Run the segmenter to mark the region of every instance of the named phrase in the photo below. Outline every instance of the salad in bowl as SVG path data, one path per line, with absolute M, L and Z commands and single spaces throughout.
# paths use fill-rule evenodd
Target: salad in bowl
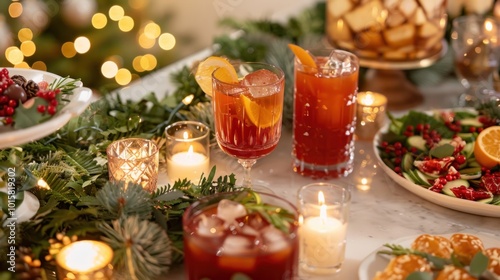
M 385 171 L 396 181 L 409 190 L 434 202 L 461 211 L 467 207 L 472 211 L 464 211 L 476 214 L 483 214 L 500 217 L 500 154 L 495 153 L 500 151 L 500 132 L 499 119 L 492 117 L 487 107 L 474 109 L 453 109 L 429 111 L 425 112 L 411 111 L 400 117 L 395 117 L 389 113 L 389 124 L 379 132 L 374 142 L 375 152 Z M 478 204 L 489 205 L 481 208 Z

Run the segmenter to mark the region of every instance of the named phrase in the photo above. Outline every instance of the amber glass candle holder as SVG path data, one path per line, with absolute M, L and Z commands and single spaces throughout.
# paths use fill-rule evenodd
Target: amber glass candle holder
M 159 162 L 159 149 L 153 141 L 147 139 L 137 138 L 129 138 L 116 141 L 110 144 L 107 149 L 109 180 L 113 182 L 120 181 L 124 181 L 126 184 L 132 182 L 140 185 L 149 192 L 152 192 L 156 190 L 157 185 Z

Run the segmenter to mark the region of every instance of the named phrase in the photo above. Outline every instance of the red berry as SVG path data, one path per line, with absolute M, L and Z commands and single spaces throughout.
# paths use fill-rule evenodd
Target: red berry
M 37 111 L 40 113 L 45 113 L 46 109 L 46 106 L 42 105 L 38 105 L 37 107 Z
M 16 100 L 11 99 L 10 101 L 9 99 L 8 106 L 14 108 L 18 106 L 16 105 L 18 105 Z
M 55 107 L 59 104 L 58 103 L 57 99 L 53 99 L 48 103 L 51 105 Z
M 7 125 L 9 125 L 13 123 L 13 118 L 11 117 L 7 117 L 4 119 L 4 123 Z
M 47 107 L 47 111 L 50 115 L 54 115 L 56 112 L 56 107 L 49 105 Z
M 14 114 L 15 110 L 13 107 L 6 107 L 4 110 L 6 115 L 8 116 L 12 116 Z
M 46 93 L 45 99 L 49 101 L 55 99 L 56 95 L 57 94 L 53 91 L 50 91 Z

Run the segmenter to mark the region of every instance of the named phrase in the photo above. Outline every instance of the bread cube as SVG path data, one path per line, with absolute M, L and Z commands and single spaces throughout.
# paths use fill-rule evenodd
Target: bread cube
M 328 5 L 327 3 L 328 11 L 332 17 L 336 18 L 339 18 L 353 8 L 353 3 L 349 0 L 328 0 Z
M 379 0 L 372 0 L 345 14 L 345 19 L 351 29 L 355 32 L 359 32 L 370 28 L 373 26 L 379 25 L 379 17 L 381 12 L 384 8 Z
M 415 12 L 415 11 L 418 6 L 418 5 L 415 0 L 402 0 L 399 6 L 399 10 L 404 14 L 406 18 L 410 18 Z
M 415 26 L 411 23 L 407 23 L 390 29 L 388 29 L 383 32 L 383 36 L 388 45 L 394 47 L 401 47 L 413 43 L 416 30 Z

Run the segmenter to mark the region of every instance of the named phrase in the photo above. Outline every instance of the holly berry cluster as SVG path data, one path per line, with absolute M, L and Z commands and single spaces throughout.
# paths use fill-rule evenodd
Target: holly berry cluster
M 14 117 L 16 110 L 19 106 L 30 106 L 30 100 L 36 97 L 45 99 L 47 105 L 38 105 L 37 110 L 39 113 L 52 115 L 56 114 L 58 102 L 57 95 L 61 92 L 60 89 L 50 89 L 49 84 L 45 81 L 37 83 L 32 80 L 28 80 L 24 77 L 20 75 L 9 76 L 9 71 L 4 67 L 0 72 L 0 117 L 4 125 L 13 125 L 14 121 Z

